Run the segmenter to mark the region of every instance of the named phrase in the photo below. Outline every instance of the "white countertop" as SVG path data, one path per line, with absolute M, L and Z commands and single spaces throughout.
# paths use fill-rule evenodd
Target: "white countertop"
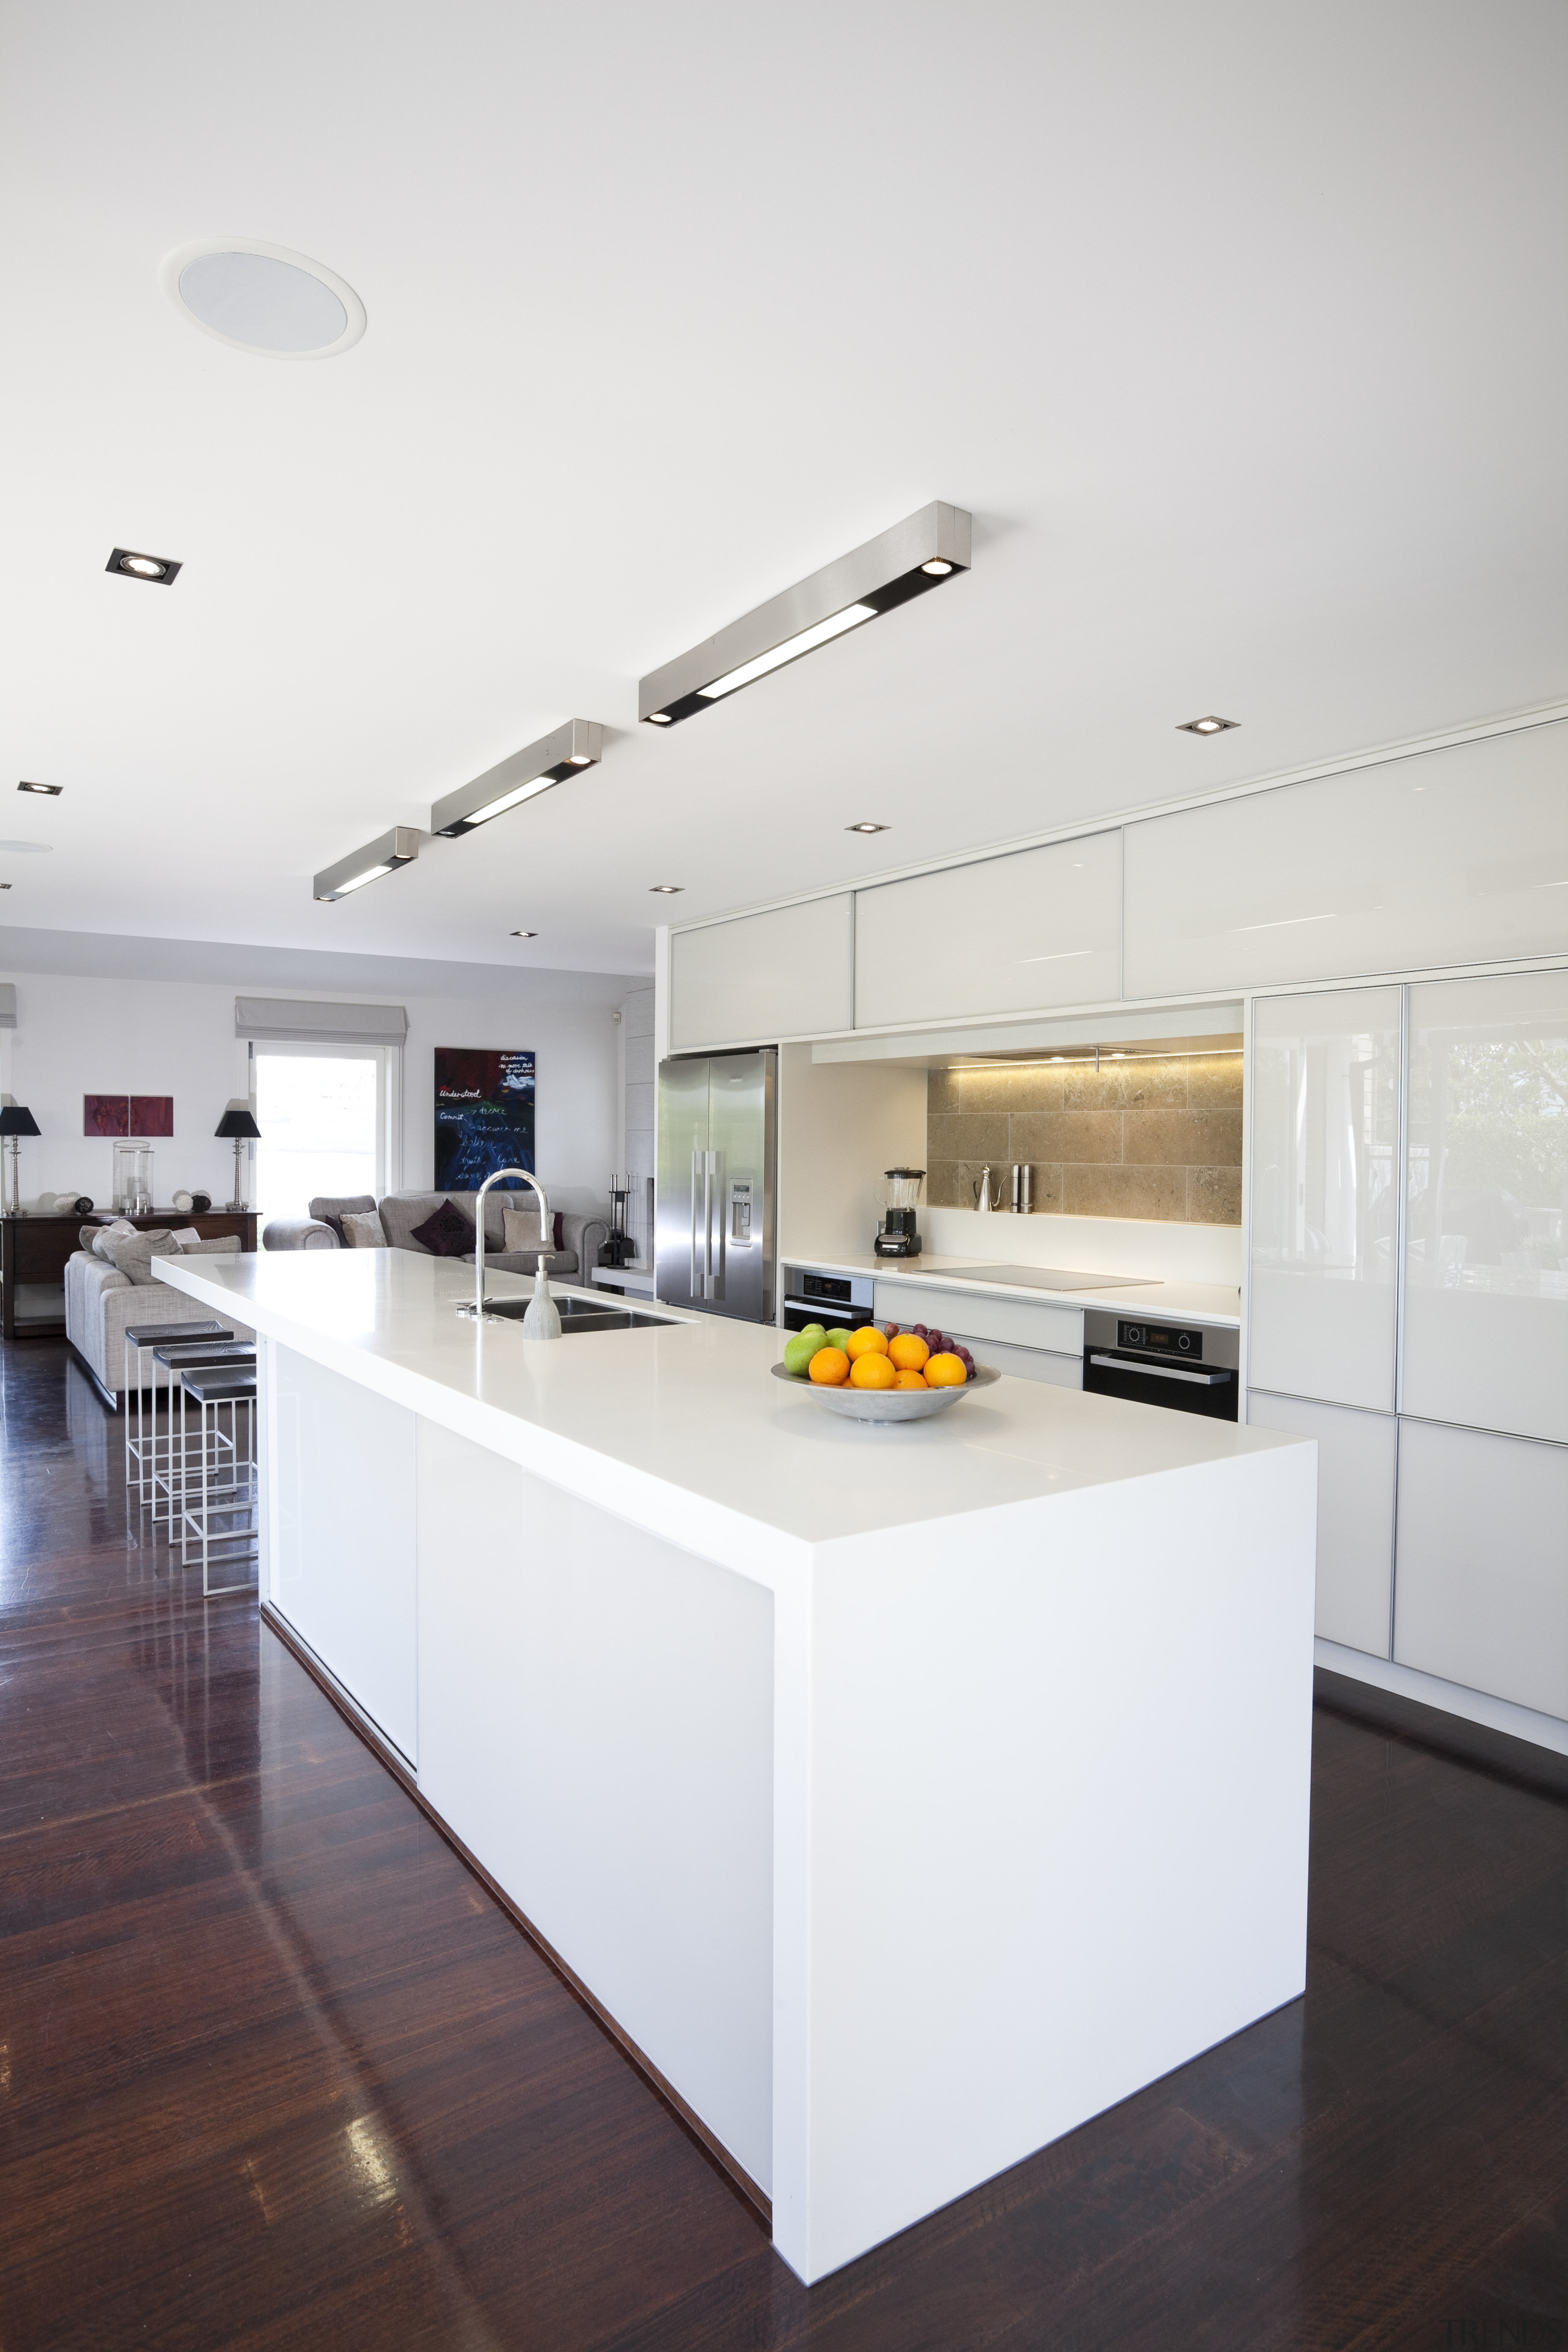
M 781 1264 L 834 1275 L 873 1276 L 878 1282 L 922 1284 L 972 1295 L 1118 1311 L 1149 1318 L 1232 1328 L 1239 1328 L 1240 1289 L 1227 1286 L 1131 1278 L 1125 1287 L 1052 1289 L 1035 1284 L 1016 1285 L 989 1280 L 966 1280 L 954 1270 L 988 1263 L 1009 1265 L 1017 1262 L 1000 1254 L 993 1262 L 976 1256 L 951 1257 L 929 1253 L 912 1261 L 812 1254 L 794 1250 L 781 1255 Z M 1095 1268 L 1107 1276 L 1114 1269 Z
M 393 1249 L 153 1260 L 157 1276 L 197 1299 L 666 1538 L 769 1581 L 808 1546 L 1026 1503 L 1166 1471 L 1224 1462 L 1294 1442 L 1264 1432 L 1009 1378 L 925 1423 L 896 1426 L 853 1423 L 769 1376 L 786 1336 L 773 1328 L 686 1315 L 659 1327 L 528 1342 L 517 1323 L 476 1325 L 455 1311 L 471 1293 L 472 1267 Z M 528 1296 L 529 1277 L 491 1274 L 491 1296 Z

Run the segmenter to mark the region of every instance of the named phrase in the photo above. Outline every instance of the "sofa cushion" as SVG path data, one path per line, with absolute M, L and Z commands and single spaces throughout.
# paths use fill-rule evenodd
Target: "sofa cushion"
M 385 1248 L 388 1244 L 380 1216 L 374 1211 L 363 1213 L 343 1211 L 341 1221 L 345 1246 L 352 1248 Z
M 536 1212 L 508 1210 L 503 1216 L 503 1248 L 508 1253 L 527 1250 L 538 1251 L 548 1246 L 559 1251 L 561 1245 L 559 1217 L 554 1220 L 554 1229 L 547 1240 L 542 1238 L 540 1216 Z
M 341 1220 L 344 1213 L 365 1213 L 377 1208 L 374 1195 L 317 1196 L 307 1203 L 310 1219 L 325 1223 L 335 1233 L 340 1245 L 347 1246 Z
M 443 1203 L 445 1195 L 426 1193 L 416 1195 L 388 1195 L 378 1204 L 384 1228 L 390 1246 L 429 1254 L 423 1244 L 414 1238 L 414 1229 L 426 1221 Z
M 113 1263 L 104 1244 L 110 1235 L 134 1234 L 138 1230 L 129 1220 L 120 1219 L 110 1223 L 84 1224 L 79 1230 L 79 1238 L 81 1248 L 97 1256 L 105 1263 Z
M 173 1256 L 182 1255 L 171 1233 L 163 1230 L 139 1232 L 132 1229 L 129 1234 L 112 1233 L 106 1240 L 104 1254 L 118 1270 L 138 1286 L 153 1286 L 158 1279 L 151 1268 L 153 1256 Z
M 460 1257 L 476 1247 L 476 1226 L 448 1199 L 426 1220 L 411 1229 L 411 1238 L 432 1255 Z

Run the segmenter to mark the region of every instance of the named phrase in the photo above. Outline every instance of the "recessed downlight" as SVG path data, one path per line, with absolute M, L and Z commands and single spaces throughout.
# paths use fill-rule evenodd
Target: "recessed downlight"
M 39 782 L 21 781 L 16 787 L 19 793 L 36 795 L 56 797 L 60 796 L 64 788 L 58 785 Z
M 888 824 L 873 821 L 858 821 L 847 826 L 846 830 L 858 835 L 877 835 L 890 829 Z
M 164 290 L 186 320 L 226 345 L 257 355 L 286 360 L 316 360 L 336 355 L 358 341 L 366 330 L 365 308 L 353 288 L 327 267 L 307 256 L 264 241 L 235 237 L 205 239 L 168 255 L 159 273 Z
M 1213 714 L 1209 714 L 1187 722 L 1179 722 L 1178 731 L 1188 731 L 1203 737 L 1236 729 L 1241 723 Z
M 155 584 L 171 585 L 182 568 L 181 561 L 115 547 L 105 568 L 108 572 Z
M 539 935 L 536 930 L 527 929 L 514 929 L 509 934 L 511 938 L 522 940 L 532 939 Z
M 952 571 L 953 565 L 947 561 L 939 559 L 926 562 L 921 567 L 921 572 L 929 576 L 937 578 L 945 577 Z
M 680 895 L 685 887 L 668 884 L 650 886 L 650 895 Z
M 650 723 L 660 726 L 668 726 L 674 723 L 669 713 L 660 711 L 649 714 Z

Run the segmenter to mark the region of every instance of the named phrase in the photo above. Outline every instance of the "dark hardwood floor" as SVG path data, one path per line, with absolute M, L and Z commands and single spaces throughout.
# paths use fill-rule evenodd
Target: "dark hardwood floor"
M 1318 1711 L 1309 1994 L 810 2292 L 802 2289 L 715 2168 L 242 1598 L 212 1601 L 126 1517 L 120 1433 L 57 1341 L 0 1349 L 0 2348 L 58 2347 L 488 2352 L 1144 2352 L 1568 2347 L 1568 1780 L 1548 1759 L 1484 1734 L 1447 1753 L 1422 1710 L 1392 1706 L 1383 1726 L 1343 1711 L 1344 1688 Z

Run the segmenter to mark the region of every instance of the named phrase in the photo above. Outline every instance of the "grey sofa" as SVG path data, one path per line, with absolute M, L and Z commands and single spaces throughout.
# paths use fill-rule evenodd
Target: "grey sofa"
M 309 1203 L 310 1215 L 303 1219 L 271 1219 L 263 1229 L 262 1244 L 265 1251 L 336 1249 L 342 1245 L 329 1218 L 378 1210 L 389 1246 L 430 1255 L 412 1234 L 447 1200 L 474 1223 L 478 1195 L 473 1192 L 419 1192 L 387 1194 L 378 1202 L 373 1196 L 318 1197 Z M 497 1187 L 485 1196 L 487 1265 L 503 1271 L 529 1274 L 536 1272 L 542 1253 L 539 1249 L 508 1252 L 503 1248 L 506 1209 L 522 1212 L 537 1228 L 537 1197 L 527 1190 Z M 543 1254 L 546 1270 L 552 1275 L 589 1281 L 610 1227 L 606 1214 L 567 1213 L 561 1217 L 563 1248 Z M 471 1251 L 460 1262 L 472 1262 Z
M 68 1258 L 65 1266 L 66 1338 L 92 1375 L 103 1396 L 117 1405 L 130 1386 L 124 1335 L 127 1327 L 205 1319 L 206 1312 L 189 1294 L 157 1279 L 148 1284 L 138 1283 L 90 1252 L 79 1250 Z M 253 1329 L 230 1317 L 223 1324 L 237 1339 L 254 1339 Z M 153 1366 L 152 1385 L 166 1385 L 168 1376 L 162 1367 Z

